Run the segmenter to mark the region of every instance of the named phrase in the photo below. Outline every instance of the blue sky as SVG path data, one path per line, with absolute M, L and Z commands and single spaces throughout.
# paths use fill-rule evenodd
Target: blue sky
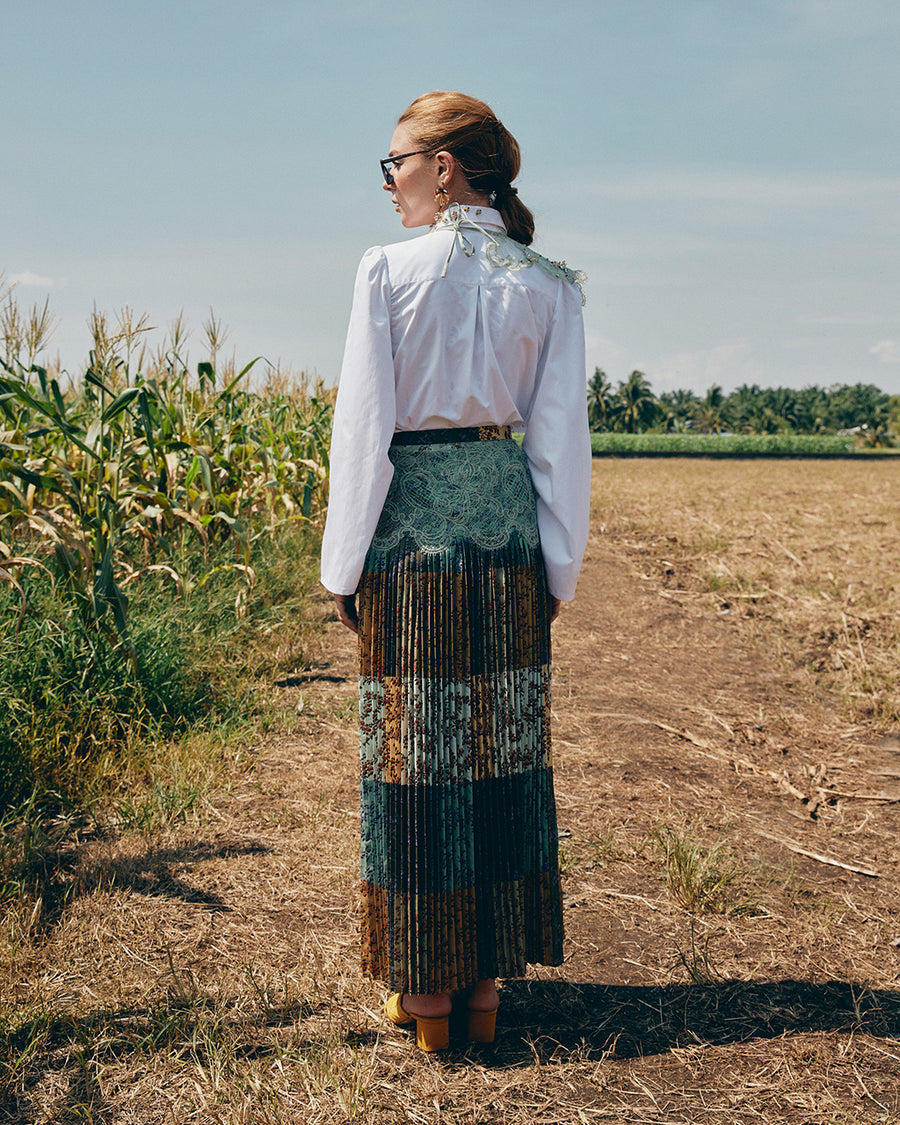
M 90 343 L 86 323 L 93 306 L 113 315 L 126 304 L 150 316 L 156 345 L 181 309 L 192 329 L 191 359 L 204 359 L 201 325 L 211 306 L 231 330 L 228 346 L 242 363 L 257 355 L 337 380 L 356 262 L 367 246 L 407 238 L 381 186 L 377 159 L 386 153 L 396 117 L 417 94 L 433 88 L 463 89 L 487 100 L 519 140 L 525 157 L 519 195 L 536 212 L 537 249 L 587 271 L 587 373 L 601 365 L 614 382 L 639 367 L 658 391 L 680 387 L 868 382 L 900 394 L 900 6 L 895 0 L 564 0 L 533 6 L 498 0 L 482 8 L 422 3 L 189 0 L 174 2 L 3 0 L 5 173 L 0 214 L 0 270 L 17 283 L 20 304 L 49 300 L 59 323 L 48 352 L 74 373 L 82 369 Z

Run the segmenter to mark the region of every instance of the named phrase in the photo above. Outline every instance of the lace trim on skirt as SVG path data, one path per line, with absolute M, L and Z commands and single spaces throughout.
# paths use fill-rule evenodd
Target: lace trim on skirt
M 400 445 L 391 447 L 388 454 L 396 470 L 371 546 L 376 551 L 390 550 L 406 539 L 421 552 L 439 552 L 464 538 L 482 549 L 497 549 L 507 544 L 516 531 L 532 549 L 540 543 L 534 515 L 535 495 L 525 456 L 515 440 L 476 440 L 453 444 Z

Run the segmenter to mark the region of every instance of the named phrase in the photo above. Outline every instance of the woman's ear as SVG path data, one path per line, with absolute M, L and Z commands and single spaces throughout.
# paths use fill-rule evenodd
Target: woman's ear
M 441 181 L 447 183 L 453 178 L 454 173 L 457 163 L 455 157 L 449 152 L 443 150 L 436 153 L 436 158 L 438 175 Z

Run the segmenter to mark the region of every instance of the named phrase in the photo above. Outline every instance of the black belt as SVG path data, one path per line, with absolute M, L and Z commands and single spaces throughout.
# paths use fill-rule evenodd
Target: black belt
M 512 431 L 510 425 L 484 425 L 470 427 L 446 428 L 411 431 L 403 431 L 395 433 L 391 442 L 392 446 L 426 445 L 435 444 L 452 444 L 475 441 L 506 440 L 511 439 Z

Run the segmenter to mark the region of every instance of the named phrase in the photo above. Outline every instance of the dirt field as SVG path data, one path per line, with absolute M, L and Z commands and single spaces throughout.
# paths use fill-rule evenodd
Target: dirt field
M 900 1122 L 900 717 L 897 706 L 900 528 L 900 465 L 597 461 L 594 530 L 577 600 L 554 627 L 555 757 L 567 923 L 567 963 L 504 985 L 496 1045 L 425 1057 L 380 1016 L 385 992 L 358 972 L 355 903 L 358 830 L 353 637 L 328 624 L 311 665 L 272 689 L 296 711 L 296 728 L 257 747 L 253 767 L 210 796 L 202 816 L 169 835 L 90 842 L 65 857 L 60 875 L 72 888 L 67 906 L 34 927 L 13 919 L 3 940 L 3 1000 L 24 1012 L 16 1079 L 0 1104 L 0 1120 L 13 1122 L 202 1123 L 348 1122 L 477 1125 L 583 1125 L 588 1122 L 798 1123 Z

